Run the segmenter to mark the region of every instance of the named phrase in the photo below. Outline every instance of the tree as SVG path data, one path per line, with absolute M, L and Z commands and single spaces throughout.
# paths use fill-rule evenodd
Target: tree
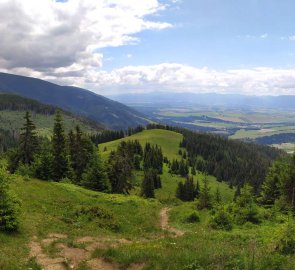
M 69 168 L 67 152 L 66 141 L 62 119 L 60 111 L 57 111 L 55 118 L 54 129 L 53 127 L 52 148 L 53 159 L 52 163 L 53 175 L 54 180 L 58 181 L 67 176 Z
M 133 161 L 130 156 L 125 142 L 122 142 L 119 146 L 117 151 L 115 152 L 111 152 L 110 156 L 109 156 L 107 173 L 111 183 L 112 191 L 114 193 L 120 193 L 129 194 L 129 192 L 132 187 L 131 181 L 133 165 Z
M 53 159 L 50 142 L 46 140 L 42 143 L 40 152 L 35 159 L 35 160 L 33 164 L 34 172 L 34 176 L 37 178 L 44 180 L 48 180 L 52 179 L 53 172 L 52 169 L 52 165 Z
M 215 196 L 215 202 L 218 204 L 220 204 L 222 200 L 221 197 L 221 193 L 220 192 L 219 185 L 216 189 Z
M 144 178 L 142 182 L 141 191 L 141 196 L 145 197 L 146 198 L 153 198 L 155 197 L 154 190 L 155 172 L 151 169 L 149 169 L 144 172 Z M 157 177 L 157 174 L 156 175 Z
M 191 173 L 194 177 L 196 174 L 195 166 L 192 166 L 191 171 Z
M 204 175 L 203 183 L 203 187 L 201 189 L 199 199 L 198 207 L 199 209 L 203 209 L 205 208 L 210 209 L 212 206 L 212 200 L 210 192 L 210 188 L 209 186 L 208 179 L 207 175 Z
M 17 230 L 19 226 L 20 206 L 20 201 L 10 192 L 7 180 L 8 176 L 3 169 L 4 168 L 0 168 L 0 231 L 10 232 L 15 231 Z
M 106 172 L 104 168 L 100 157 L 98 153 L 94 151 L 91 159 L 87 167 L 87 168 L 83 174 L 82 181 L 82 185 L 90 189 L 103 192 L 109 192 L 111 189 L 110 183 L 107 176 Z
M 195 186 L 193 181 L 193 177 L 187 177 L 185 183 L 184 181 L 184 185 L 182 182 L 179 183 L 176 191 L 176 197 L 182 200 L 183 201 L 193 201 L 195 198 Z
M 93 155 L 94 150 L 95 152 L 94 146 L 90 138 L 83 133 L 78 125 L 77 125 L 75 129 L 75 133 L 71 131 L 70 130 L 69 137 L 69 147 L 71 166 L 74 172 L 74 179 L 76 183 L 80 183 L 82 176 L 82 175 L 85 171 L 85 170 Z

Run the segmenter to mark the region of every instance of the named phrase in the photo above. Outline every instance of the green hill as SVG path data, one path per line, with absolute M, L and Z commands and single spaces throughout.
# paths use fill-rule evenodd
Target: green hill
M 177 159 L 181 159 L 181 157 L 178 153 L 180 148 L 183 152 L 185 149 L 179 147 L 179 145 L 182 140 L 183 136 L 179 133 L 172 131 L 160 129 L 153 129 L 151 130 L 145 130 L 139 133 L 117 140 L 106 143 L 100 144 L 99 147 L 102 156 L 105 160 L 107 158 L 111 151 L 116 150 L 121 141 L 138 140 L 143 147 L 148 142 L 155 145 L 156 144 L 161 147 L 164 155 L 170 160 Z M 184 178 L 168 173 L 168 168 L 166 164 L 164 164 L 163 173 L 161 177 L 164 188 L 162 189 L 156 190 L 156 197 L 161 201 L 169 201 L 175 199 L 175 192 L 179 181 L 184 181 Z M 223 198 L 228 201 L 233 199 L 233 190 L 230 189 L 226 183 L 217 182 L 215 176 L 209 176 L 209 182 L 213 191 L 218 187 L 220 188 Z M 140 190 L 140 186 L 143 176 L 143 172 L 138 170 L 135 174 L 135 183 L 137 187 L 133 192 L 133 193 L 138 195 Z M 195 178 L 195 182 L 197 178 L 201 182 L 204 176 L 201 172 L 198 172 Z
M 37 100 L 43 103 L 57 106 L 65 110 L 88 118 L 103 124 L 107 127 L 113 129 L 125 129 L 129 127 L 135 127 L 139 125 L 144 125 L 149 122 L 144 115 L 118 102 L 109 99 L 84 89 L 75 87 L 57 85 L 43 80 L 10 74 L 0 72 L 0 92 L 10 93 Z
M 95 270 L 99 269 L 116 270 L 140 270 L 157 269 L 161 270 L 218 269 L 293 269 L 295 260 L 293 255 L 283 255 L 277 251 L 281 231 L 285 228 L 291 218 L 270 209 L 260 209 L 260 215 L 264 217 L 259 224 L 234 225 L 233 231 L 213 230 L 209 225 L 211 210 L 197 210 L 196 202 L 182 202 L 175 198 L 176 183 L 185 179 L 170 175 L 165 164 L 162 178 L 163 188 L 156 191 L 156 199 L 144 199 L 136 195 L 143 175 L 137 170 L 134 178 L 135 188 L 132 195 L 107 194 L 88 190 L 66 182 L 53 182 L 12 175 L 9 182 L 12 191 L 18 196 L 22 203 L 21 224 L 19 232 L 14 234 L 7 234 L 0 232 L 0 269 L 7 270 L 73 269 L 80 270 Z M 179 144 L 183 136 L 172 131 L 154 129 L 144 131 L 126 138 L 99 145 L 105 160 L 111 150 L 116 148 L 122 140 L 139 140 L 142 145 L 147 142 L 161 146 L 164 155 L 170 158 L 178 158 Z M 217 182 L 211 175 L 209 181 L 211 196 L 219 185 L 223 202 L 231 201 L 234 191 L 225 184 Z M 191 215 L 197 215 L 201 221 L 190 221 Z M 199 172 L 196 178 L 202 180 L 203 175 Z
M 14 136 L 18 134 L 23 124 L 23 118 L 26 111 L 30 111 L 32 115 L 32 119 L 36 126 L 37 127 L 37 131 L 40 136 L 47 136 L 51 135 L 54 120 L 54 116 L 55 112 L 58 108 L 50 105 L 46 105 L 39 102 L 35 100 L 24 98 L 16 95 L 6 94 L 0 94 L 0 130 L 4 131 L 8 131 Z M 89 133 L 96 132 L 103 129 L 103 126 L 95 122 L 90 120 L 83 117 L 77 116 L 69 112 L 62 110 L 62 115 L 64 120 L 65 128 L 68 131 L 78 125 L 86 132 Z

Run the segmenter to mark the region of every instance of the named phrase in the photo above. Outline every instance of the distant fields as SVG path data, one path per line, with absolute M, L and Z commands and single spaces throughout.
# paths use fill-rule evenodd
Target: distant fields
M 229 137 L 229 138 L 256 142 L 275 146 L 290 152 L 290 145 L 295 144 L 295 112 L 291 111 L 287 111 L 285 112 L 271 109 L 251 110 L 230 109 L 219 107 L 205 108 L 189 107 L 165 108 L 162 107 L 158 108 L 149 108 L 148 114 L 153 117 L 153 120 L 168 124 L 181 126 L 195 131 L 208 132 L 224 135 Z

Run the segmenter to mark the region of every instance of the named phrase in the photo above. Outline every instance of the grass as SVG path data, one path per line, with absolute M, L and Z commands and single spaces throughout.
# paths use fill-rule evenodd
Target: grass
M 212 230 L 208 225 L 210 218 L 210 210 L 197 211 L 196 202 L 188 202 L 184 203 L 175 198 L 175 191 L 178 182 L 185 180 L 178 176 L 173 176 L 168 173 L 168 169 L 165 164 L 162 179 L 163 188 L 156 191 L 156 199 L 147 200 L 137 196 L 142 177 L 142 172 L 136 170 L 134 180 L 136 187 L 129 196 L 94 192 L 72 184 L 51 182 L 25 178 L 18 176 L 13 176 L 10 184 L 12 189 L 22 201 L 22 214 L 20 231 L 15 234 L 8 234 L 0 233 L 0 269 L 13 270 L 38 269 L 32 259 L 29 266 L 26 262 L 28 258 L 28 244 L 35 235 L 40 240 L 45 238 L 49 233 L 61 233 L 69 235 L 67 241 L 75 246 L 75 239 L 83 236 L 108 237 L 112 239 L 130 239 L 132 243 L 111 248 L 94 250 L 92 257 L 99 257 L 103 256 L 106 260 L 117 263 L 125 270 L 131 263 L 145 263 L 144 269 L 173 270 L 212 269 L 267 269 L 272 270 L 279 269 L 294 270 L 295 256 L 284 256 L 276 252 L 273 240 L 277 230 L 286 218 L 282 218 L 280 222 L 273 220 L 265 220 L 259 225 L 248 224 L 241 226 L 234 226 L 233 230 L 229 232 L 218 230 Z M 143 144 L 148 141 L 160 145 L 168 158 L 178 158 L 179 143 L 181 135 L 173 132 L 156 130 L 148 130 L 125 139 L 137 139 Z M 160 227 L 159 212 L 164 207 L 171 208 L 169 219 L 169 224 L 186 232 L 184 236 L 175 238 L 163 233 Z M 230 189 L 227 184 L 217 182 L 214 177 L 209 176 L 209 183 L 212 195 L 219 186 L 223 202 L 231 202 L 235 190 Z M 90 218 L 75 215 L 80 206 L 89 207 L 97 207 L 109 217 Z M 107 151 L 101 153 L 106 157 L 110 150 L 116 148 L 120 140 L 101 145 L 107 147 Z M 187 219 L 192 213 L 196 213 L 200 218 L 200 222 L 188 223 Z M 53 247 L 48 247 L 47 252 L 54 255 L 56 251 Z M 198 173 L 195 179 L 199 179 L 202 185 L 203 174 Z M 80 269 L 87 269 L 86 265 L 81 264 Z
M 0 129 L 18 131 L 20 130 L 24 123 L 24 112 L 18 111 L 0 111 Z M 31 113 L 32 117 L 31 117 L 36 127 L 36 130 L 39 136 L 43 136 L 46 137 L 51 136 L 54 123 L 55 115 L 45 115 L 41 114 Z M 96 130 L 75 118 L 68 115 L 63 115 L 64 126 L 66 131 L 73 129 L 78 125 L 80 126 L 82 130 L 88 133 L 92 133 Z
M 161 146 L 162 150 L 164 154 L 167 158 L 171 160 L 180 157 L 178 156 L 179 144 L 183 137 L 181 134 L 171 131 L 164 130 L 158 129 L 151 130 L 144 130 L 144 131 L 125 138 L 106 143 L 100 144 L 99 148 L 102 152 L 102 157 L 107 157 L 112 150 L 116 150 L 117 147 L 121 141 L 138 140 L 143 147 L 147 142 Z M 108 151 L 102 151 L 105 147 Z

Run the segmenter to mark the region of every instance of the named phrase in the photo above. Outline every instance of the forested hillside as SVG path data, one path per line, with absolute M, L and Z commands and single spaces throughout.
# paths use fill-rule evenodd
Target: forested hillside
M 80 125 L 83 130 L 88 133 L 96 133 L 100 131 L 104 128 L 101 124 L 80 116 L 77 116 L 71 113 L 50 105 L 46 105 L 34 100 L 21 97 L 16 95 L 0 93 L 0 153 L 14 145 L 19 136 L 20 130 L 23 124 L 23 118 L 26 111 L 30 111 L 33 120 L 37 126 L 37 131 L 38 135 L 47 137 L 51 136 L 52 132 L 51 130 L 53 125 L 54 117 L 55 112 L 59 109 L 64 118 L 65 123 L 65 127 L 67 131 L 74 128 L 76 125 Z
M 91 270 L 104 269 L 116 270 L 153 269 L 187 270 L 192 269 L 282 269 L 291 270 L 295 262 L 294 183 L 295 157 L 287 156 L 270 147 L 257 147 L 252 144 L 234 142 L 221 137 L 191 132 L 187 130 L 158 125 L 150 125 L 145 129 L 141 127 L 126 132 L 107 131 L 91 136 L 77 126 L 68 132 L 65 128 L 65 117 L 58 111 L 54 115 L 51 141 L 38 136 L 38 126 L 29 113 L 25 114 L 17 146 L 3 155 L 0 168 L 0 193 L 4 199 L 0 200 L 0 240 L 6 243 L 0 246 L 0 269 L 15 270 L 34 269 L 87 269 Z M 228 173 L 219 177 L 217 170 Z M 247 164 L 248 171 L 243 169 L 242 164 Z M 214 164 L 214 170 L 209 170 Z
M 67 111 L 89 118 L 102 124 L 111 129 L 125 129 L 129 127 L 134 127 L 141 124 L 147 124 L 149 120 L 145 120 L 145 116 L 130 108 L 118 102 L 116 102 L 102 96 L 81 88 L 66 86 L 62 86 L 38 79 L 27 77 L 4 73 L 0 73 L 0 92 L 10 93 L 37 100 L 43 103 L 59 107 Z

